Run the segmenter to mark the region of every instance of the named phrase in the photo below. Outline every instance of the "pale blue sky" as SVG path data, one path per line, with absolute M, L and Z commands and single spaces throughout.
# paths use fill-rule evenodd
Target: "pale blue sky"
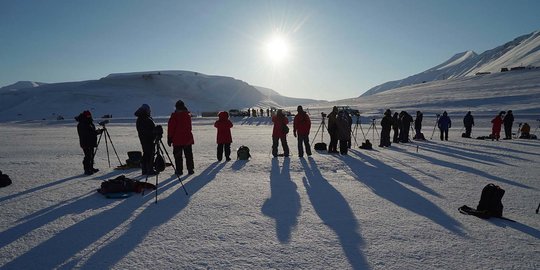
M 373 86 L 420 72 L 439 64 L 459 52 L 473 50 L 479 53 L 500 45 L 517 37 L 540 29 L 540 1 L 532 0 L 499 1 L 449 0 L 316 1 L 203 0 L 199 1 L 125 0 L 47 0 L 0 0 L 0 87 L 22 80 L 58 82 L 98 79 L 111 73 L 156 70 L 189 70 L 214 75 L 230 76 L 247 82 L 253 85 L 269 87 L 287 96 L 334 100 L 358 96 Z M 289 57 L 278 65 L 269 61 L 263 49 L 272 32 L 282 32 L 290 47 Z

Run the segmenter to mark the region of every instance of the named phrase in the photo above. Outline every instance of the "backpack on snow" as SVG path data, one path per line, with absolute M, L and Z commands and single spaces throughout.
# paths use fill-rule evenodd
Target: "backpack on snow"
M 325 151 L 327 150 L 327 146 L 326 143 L 322 142 L 318 143 L 317 142 L 314 146 L 314 149 L 317 150 L 321 151 Z
M 457 209 L 463 214 L 472 215 L 485 219 L 487 219 L 491 217 L 495 217 L 512 221 L 514 220 L 502 217 L 503 207 L 501 200 L 504 195 L 505 191 L 497 185 L 490 183 L 483 188 L 481 195 L 480 201 L 476 209 L 463 205 Z
M 246 146 L 242 145 L 242 147 L 241 145 L 237 151 L 237 160 L 247 160 L 251 157 L 249 148 Z
M 503 212 L 503 205 L 501 201 L 503 196 L 504 196 L 505 190 L 494 184 L 490 183 L 483 188 L 480 201 L 477 207 L 477 211 L 485 211 L 491 216 L 497 217 L 501 217 Z
M 12 182 L 9 176 L 5 174 L 3 174 L 0 170 L 0 187 L 4 187 L 12 184 Z
M 153 167 L 156 172 L 161 172 L 165 170 L 166 165 L 165 161 L 163 157 L 160 153 L 157 153 L 157 155 L 154 161 Z

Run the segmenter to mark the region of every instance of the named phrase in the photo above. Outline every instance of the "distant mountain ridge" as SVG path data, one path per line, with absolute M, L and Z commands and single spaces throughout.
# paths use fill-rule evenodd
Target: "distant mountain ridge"
M 77 82 L 54 83 L 48 84 L 25 82 L 20 82 L 0 89 L 0 121 L 31 120 L 46 118 L 54 118 L 59 115 L 66 116 L 73 116 L 87 109 L 94 111 L 99 116 L 111 113 L 117 117 L 133 117 L 133 113 L 141 104 L 146 103 L 151 106 L 153 115 L 161 116 L 170 114 L 174 109 L 174 103 L 181 98 L 193 113 L 210 112 L 232 109 L 282 107 L 297 105 L 299 101 L 309 103 L 317 100 L 291 98 L 283 96 L 272 90 L 262 92 L 257 88 L 245 82 L 231 77 L 208 75 L 191 71 L 149 71 L 147 72 L 119 73 L 111 74 L 101 79 Z
M 360 96 L 368 96 L 392 89 L 426 82 L 471 76 L 480 73 L 491 73 L 500 72 L 501 68 L 524 67 L 531 66 L 540 67 L 540 30 L 535 32 L 521 36 L 496 48 L 477 54 L 473 51 L 468 51 L 456 54 L 443 63 L 425 71 L 400 80 L 390 81 L 374 87 L 373 87 Z

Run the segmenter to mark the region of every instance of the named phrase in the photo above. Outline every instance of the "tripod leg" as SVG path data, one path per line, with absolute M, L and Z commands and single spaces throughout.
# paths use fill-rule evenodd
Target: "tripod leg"
M 436 129 L 439 117 L 440 116 L 437 116 L 433 130 L 432 134 L 430 138 L 430 140 L 432 140 L 435 132 L 435 128 Z
M 156 179 L 155 184 L 156 182 L 155 186 L 156 184 L 155 197 L 155 204 L 157 204 L 158 190 L 158 178 L 159 174 L 156 174 Z
M 94 152 L 94 157 L 96 156 L 100 142 L 102 137 L 103 133 L 101 133 L 98 140 L 95 151 Z
M 106 150 L 108 162 L 109 168 L 111 167 L 110 162 L 109 152 L 107 139 L 105 137 Z
M 120 166 L 123 166 L 122 162 L 121 162 L 118 154 L 115 148 L 111 138 L 110 135 L 107 130 L 105 130 L 106 134 L 106 135 L 108 138 L 113 149 L 118 160 L 120 164 Z
M 188 193 L 180 177 L 177 173 L 177 171 L 175 167 L 173 162 L 172 161 L 166 148 L 161 139 L 160 139 L 158 143 L 160 143 L 162 147 L 163 148 L 160 148 L 164 150 L 166 155 L 174 170 L 177 177 L 181 184 L 183 189 L 184 189 L 186 195 L 188 195 Z

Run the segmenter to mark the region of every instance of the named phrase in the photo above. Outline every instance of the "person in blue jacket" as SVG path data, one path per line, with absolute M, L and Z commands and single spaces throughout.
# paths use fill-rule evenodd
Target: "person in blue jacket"
M 439 118 L 438 123 L 438 127 L 440 130 L 440 139 L 448 141 L 448 132 L 450 127 L 451 129 L 451 120 L 446 111 L 444 111 L 442 116 Z

